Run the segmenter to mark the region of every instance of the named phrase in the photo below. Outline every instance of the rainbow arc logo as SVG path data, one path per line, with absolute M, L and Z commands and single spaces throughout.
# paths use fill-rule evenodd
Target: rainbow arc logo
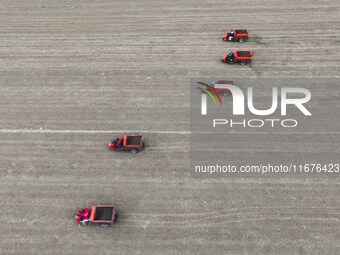
M 197 83 L 202 85 L 205 87 L 196 87 L 199 89 L 204 93 L 208 95 L 209 95 L 210 99 L 211 98 L 215 105 L 217 104 L 215 97 L 215 95 L 222 107 L 222 101 L 221 96 L 220 96 L 218 91 L 213 87 L 212 86 L 202 82 L 197 82 Z

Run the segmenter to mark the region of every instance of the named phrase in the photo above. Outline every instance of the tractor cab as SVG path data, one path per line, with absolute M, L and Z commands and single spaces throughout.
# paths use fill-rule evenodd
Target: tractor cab
M 230 52 L 227 56 L 227 63 L 233 63 L 235 60 L 235 56 L 234 52 Z

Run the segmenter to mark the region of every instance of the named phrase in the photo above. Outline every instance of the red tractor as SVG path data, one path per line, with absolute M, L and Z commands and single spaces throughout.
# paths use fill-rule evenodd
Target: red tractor
M 221 59 L 222 62 L 231 64 L 238 63 L 242 66 L 251 62 L 253 56 L 249 50 L 241 50 L 239 51 L 231 52 L 227 55 L 224 55 Z
M 246 42 L 244 41 L 248 40 L 249 34 L 247 30 L 245 29 L 234 29 L 230 31 L 232 32 L 226 33 L 223 37 L 223 41 L 237 41 L 241 43 Z
M 108 144 L 108 146 L 111 150 L 122 151 L 129 151 L 134 154 L 135 154 L 144 149 L 143 135 L 142 137 L 142 135 L 128 134 L 130 135 L 125 134 L 123 138 L 118 138 L 112 141 Z
M 220 95 L 221 94 L 223 96 L 229 96 L 231 94 L 230 90 L 224 87 L 223 85 L 235 85 L 233 80 L 218 80 L 210 83 L 212 87 L 216 89 Z
M 107 227 L 117 220 L 117 215 L 115 210 L 115 206 L 111 205 L 95 205 L 97 206 L 93 206 L 89 209 L 85 207 L 82 211 L 78 211 L 75 217 L 75 221 L 81 224 L 85 225 L 94 224 L 98 224 L 103 227 Z

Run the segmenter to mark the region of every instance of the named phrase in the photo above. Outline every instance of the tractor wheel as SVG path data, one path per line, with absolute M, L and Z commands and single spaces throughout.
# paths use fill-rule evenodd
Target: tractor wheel
M 244 39 L 243 38 L 239 38 L 238 42 L 239 41 L 241 43 L 245 42 L 244 41 Z
M 85 225 L 91 225 L 91 222 L 90 221 L 86 221 L 81 224 Z
M 136 154 L 139 152 L 138 149 L 133 148 L 133 149 L 130 150 L 131 153 Z
M 118 220 L 118 214 L 116 212 L 114 220 L 115 224 Z
M 108 227 L 110 225 L 106 223 L 102 223 L 100 226 L 104 228 Z
M 243 66 L 247 63 L 245 61 L 241 61 L 240 64 L 242 66 Z

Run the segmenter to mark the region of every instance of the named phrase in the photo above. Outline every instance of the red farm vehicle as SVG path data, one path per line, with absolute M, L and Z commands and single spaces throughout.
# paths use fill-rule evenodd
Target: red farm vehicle
M 116 221 L 117 217 L 116 211 L 115 210 L 115 206 L 111 205 L 94 205 L 96 206 L 92 206 L 89 210 L 88 208 L 84 208 L 82 211 L 78 211 L 75 217 L 76 222 L 80 223 L 84 225 L 96 224 L 101 226 L 103 227 L 107 227 Z
M 222 96 L 229 96 L 231 94 L 230 90 L 224 87 L 224 85 L 235 85 L 233 80 L 219 80 L 211 82 L 211 86 L 215 88 Z
M 144 149 L 143 135 L 130 134 L 126 134 L 122 137 L 124 138 L 118 138 L 116 139 L 111 141 L 108 145 L 108 146 L 111 150 L 122 151 L 129 151 L 134 154 L 135 154 Z
M 242 43 L 248 40 L 249 35 L 248 30 L 244 29 L 234 29 L 230 31 L 232 32 L 226 33 L 223 37 L 223 41 L 236 41 Z
M 231 95 L 231 91 L 225 86 L 228 85 L 234 85 L 235 87 L 235 84 L 233 80 L 218 80 L 210 83 L 210 84 L 202 82 L 196 82 L 199 84 L 203 85 L 207 88 L 209 89 L 209 85 L 210 86 L 219 94 L 223 96 L 227 96 Z
M 253 54 L 248 50 L 241 50 L 239 51 L 231 52 L 227 55 L 224 55 L 221 59 L 222 62 L 231 64 L 238 63 L 243 66 L 251 62 Z

